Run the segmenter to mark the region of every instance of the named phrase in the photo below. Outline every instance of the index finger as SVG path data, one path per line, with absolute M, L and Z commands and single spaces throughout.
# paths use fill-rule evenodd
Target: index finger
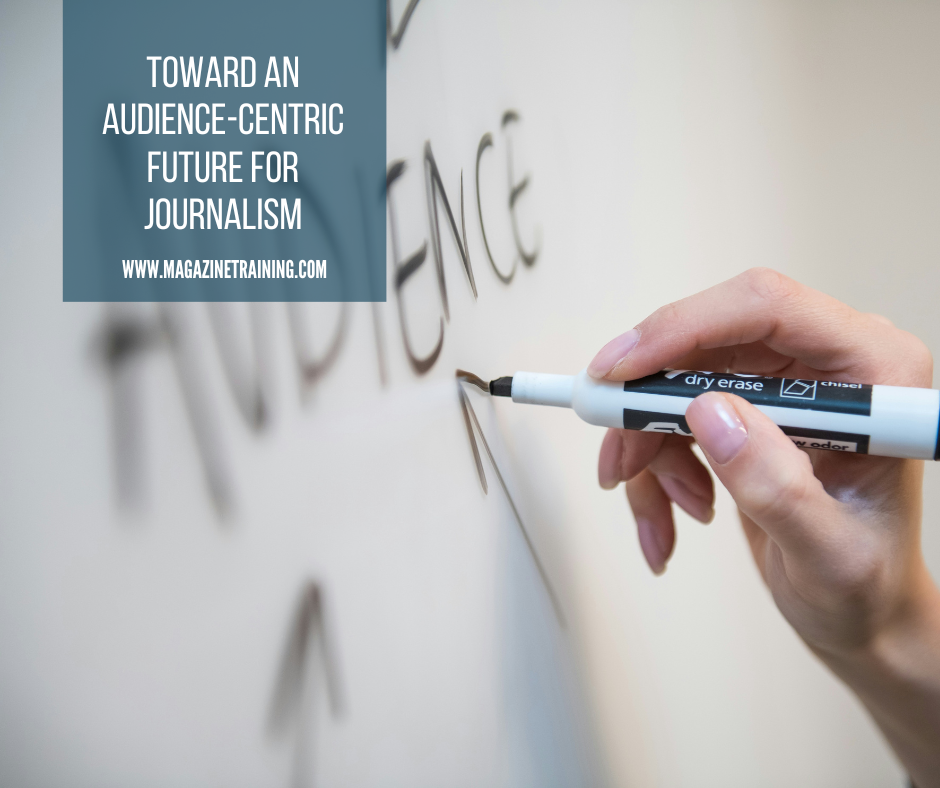
M 587 370 L 592 376 L 614 381 L 630 380 L 660 371 L 696 351 L 762 343 L 776 354 L 797 360 L 822 373 L 866 383 L 886 383 L 911 386 L 930 386 L 932 381 L 932 361 L 926 347 L 916 337 L 870 315 L 864 314 L 833 298 L 769 269 L 753 269 L 706 290 L 658 309 L 619 341 L 622 348 L 634 341 L 620 360 L 611 357 L 617 353 L 601 351 Z

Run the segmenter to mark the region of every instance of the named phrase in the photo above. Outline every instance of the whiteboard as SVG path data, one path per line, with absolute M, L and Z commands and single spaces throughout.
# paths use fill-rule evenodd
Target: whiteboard
M 426 1 L 390 7 L 387 152 L 389 167 L 403 163 L 389 190 L 388 303 L 373 305 L 86 305 L 61 303 L 60 186 L 61 120 L 61 7 L 54 3 L 8 4 L 0 10 L 2 211 L 0 262 L 12 287 L 0 290 L 0 780 L 6 785 L 773 785 L 892 784 L 902 772 L 856 703 L 815 661 L 781 620 L 752 567 L 726 494 L 707 529 L 678 514 L 679 550 L 662 580 L 645 570 L 622 493 L 603 493 L 594 479 L 600 433 L 561 411 L 494 402 L 457 381 L 459 368 L 488 378 L 516 371 L 575 372 L 606 341 L 656 308 L 760 262 L 871 311 L 879 311 L 938 346 L 928 301 L 910 303 L 910 277 L 933 284 L 938 237 L 926 210 L 938 191 L 917 173 L 938 166 L 930 134 L 938 116 L 928 75 L 939 65 L 923 30 L 936 29 L 935 10 L 907 4 L 828 4 L 820 10 L 796 3 L 460 3 Z M 439 198 L 439 257 L 429 207 L 429 151 L 465 246 L 466 263 Z M 395 268 L 424 247 L 426 258 L 400 286 Z M 940 567 L 940 540 L 927 533 L 928 560 Z

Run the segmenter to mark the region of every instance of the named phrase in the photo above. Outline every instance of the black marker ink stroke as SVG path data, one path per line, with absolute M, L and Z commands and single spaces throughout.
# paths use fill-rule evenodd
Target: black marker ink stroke
M 302 302 L 287 302 L 287 306 L 289 328 L 294 348 L 295 358 L 304 387 L 312 387 L 325 376 L 338 357 L 346 334 L 347 306 L 344 301 L 341 306 L 338 321 L 328 348 L 319 359 L 309 353 L 306 338 L 308 334 L 307 324 L 303 310 L 306 305 Z
M 402 290 L 409 277 L 416 273 L 427 257 L 427 241 L 403 263 L 400 262 L 396 222 L 391 189 L 392 184 L 402 175 L 405 169 L 405 160 L 398 160 L 388 166 L 386 181 L 387 206 L 389 217 L 389 224 L 392 248 L 395 291 L 398 302 L 399 321 L 406 354 L 414 372 L 418 375 L 426 373 L 435 363 L 441 352 L 444 338 L 444 319 L 440 318 L 439 338 L 435 347 L 427 357 L 418 357 L 413 350 L 408 332 Z
M 246 349 L 238 347 L 237 339 L 238 333 L 235 329 L 236 317 L 234 313 L 235 304 L 228 302 L 210 302 L 206 304 L 210 323 L 226 381 L 240 413 L 250 428 L 260 430 L 265 424 L 268 416 L 261 379 L 260 361 L 262 354 L 258 308 L 256 304 L 247 304 L 250 340 L 250 347 Z
M 313 709 L 304 707 L 310 706 L 311 675 L 311 658 L 315 644 L 319 644 L 331 713 L 334 719 L 340 718 L 346 710 L 333 640 L 328 620 L 325 615 L 322 588 L 316 581 L 308 581 L 303 587 L 291 623 L 276 681 L 267 723 L 268 733 L 275 737 L 283 735 L 292 727 L 296 729 L 292 784 L 298 788 L 307 784 L 308 764 L 311 755 L 308 730 L 312 722 Z
M 473 373 L 458 369 L 456 372 L 456 377 L 461 380 L 478 388 L 485 393 L 489 394 L 489 384 Z
M 504 275 L 497 266 L 491 252 L 486 234 L 482 211 L 480 183 L 480 164 L 484 151 L 489 147 L 493 146 L 492 134 L 488 132 L 483 135 L 478 146 L 475 169 L 476 179 L 476 190 L 478 214 L 485 250 L 492 267 L 498 278 L 505 284 L 510 284 L 516 272 L 518 258 L 514 258 L 512 266 L 508 275 Z
M 424 159 L 428 208 L 432 239 L 432 248 L 435 254 L 439 284 L 444 311 L 445 319 L 449 320 L 449 309 L 443 264 L 438 206 L 438 195 L 444 206 L 452 234 L 475 300 L 478 294 L 470 261 L 465 222 L 463 178 L 463 170 L 460 174 L 460 210 L 462 235 L 458 230 L 454 217 L 429 141 L 426 141 L 424 152 Z
M 166 331 L 191 428 L 193 432 L 211 497 L 218 513 L 224 517 L 233 511 L 233 486 L 227 451 L 223 444 L 217 410 L 210 401 L 203 363 L 199 358 L 194 347 L 192 325 L 186 314 L 189 305 L 183 303 L 165 303 L 160 305 L 160 314 Z
M 304 384 L 312 386 L 325 376 L 338 357 L 345 339 L 348 320 L 349 303 L 341 299 L 339 317 L 333 337 L 327 350 L 320 359 L 314 359 L 304 355 L 303 349 L 303 321 L 300 302 L 289 302 L 288 311 L 291 334 L 294 341 L 295 356 Z M 331 269 L 340 279 L 341 294 L 346 294 L 346 278 L 343 273 L 346 258 L 325 206 L 308 181 L 302 178 L 296 186 L 303 199 L 305 204 L 309 204 L 316 219 L 324 231 L 328 245 L 335 253 L 338 259 Z
M 468 374 L 457 370 L 457 385 L 461 407 L 484 492 L 488 493 L 482 462 L 480 458 L 475 435 L 479 436 L 486 454 L 506 497 L 549 598 L 559 624 L 563 629 L 566 625 L 565 619 L 560 603 L 516 506 L 506 483 L 493 456 L 475 412 L 463 387 L 466 378 L 461 376 Z
M 520 256 L 527 267 L 534 265 L 540 252 L 540 234 L 537 227 L 536 234 L 535 250 L 531 252 L 526 251 L 522 242 L 515 209 L 516 202 L 528 186 L 530 181 L 528 174 L 518 183 L 514 182 L 512 151 L 512 142 L 507 131 L 507 140 L 508 150 L 507 161 L 510 193 L 509 200 L 509 207 L 515 243 Z M 520 117 L 517 111 L 509 110 L 504 113 L 501 124 L 505 131 L 509 125 L 520 121 Z
M 469 412 L 470 406 L 465 393 L 460 385 L 460 381 L 468 379 L 464 375 L 468 375 L 461 370 L 457 370 L 458 386 L 461 408 L 477 471 L 480 482 L 485 494 L 488 494 L 488 485 L 481 457 L 473 429 L 473 423 Z
M 366 274 L 369 281 L 369 295 L 372 300 L 371 310 L 380 382 L 382 387 L 388 386 L 388 378 L 385 343 L 379 307 L 379 303 L 376 299 L 375 284 L 372 280 L 372 268 L 369 263 L 373 255 L 373 242 L 370 225 L 366 220 L 367 215 L 366 190 L 363 184 L 361 171 L 356 168 L 356 179 L 357 194 L 360 206 L 360 212 L 363 219 L 363 238 L 365 249 Z M 380 197 L 383 202 L 386 194 L 385 183 L 382 183 Z M 385 265 L 381 265 L 381 275 L 385 276 Z
M 166 342 L 162 326 L 141 316 L 120 314 L 116 305 L 108 304 L 105 327 L 94 343 L 94 355 L 103 361 L 111 383 L 113 459 L 117 502 L 122 508 L 135 509 L 142 506 L 146 498 L 143 405 L 144 382 L 138 361 L 140 356 Z
M 387 0 L 386 7 L 387 36 L 392 48 L 397 50 L 400 45 L 402 38 L 417 4 L 419 0 L 410 0 L 400 20 L 397 30 L 393 30 L 391 0 Z

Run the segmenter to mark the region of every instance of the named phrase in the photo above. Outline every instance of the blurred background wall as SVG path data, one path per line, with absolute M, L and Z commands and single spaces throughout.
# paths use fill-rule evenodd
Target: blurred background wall
M 935 304 L 940 288 L 940 49 L 940 6 L 930 2 L 561 2 L 463 3 L 421 0 L 403 28 L 404 3 L 391 4 L 399 45 L 388 47 L 388 160 L 407 163 L 392 195 L 402 258 L 431 240 L 422 159 L 429 141 L 452 207 L 458 210 L 462 172 L 469 248 L 478 294 L 474 299 L 449 232 L 441 239 L 450 318 L 445 321 L 431 258 L 397 298 L 391 272 L 388 304 L 335 307 L 62 304 L 61 300 L 61 5 L 8 0 L 0 4 L 0 728 L 0 782 L 6 785 L 438 785 L 881 786 L 902 784 L 902 771 L 859 705 L 807 651 L 780 618 L 754 570 L 728 496 L 721 491 L 715 523 L 703 528 L 678 512 L 678 550 L 662 579 L 647 572 L 623 495 L 599 490 L 594 471 L 601 434 L 567 413 L 489 402 L 468 390 L 488 493 L 481 484 L 453 374 L 460 367 L 488 378 L 523 368 L 570 373 L 584 366 L 599 346 L 658 307 L 759 264 L 773 267 L 865 311 L 879 312 L 940 350 Z M 486 259 L 476 196 L 496 263 L 508 272 L 516 252 L 507 205 L 510 145 L 515 181 L 531 176 L 516 215 L 524 247 L 540 253 L 505 285 Z M 940 468 L 927 468 L 924 545 L 931 570 L 940 575 Z M 428 354 L 444 329 L 442 355 L 426 374 L 416 375 L 405 354 L 401 314 L 416 353 Z M 564 612 L 562 625 L 520 529 L 521 520 Z M 478 437 L 483 431 L 513 499 L 515 514 Z M 487 132 L 493 141 L 475 183 L 478 145 Z

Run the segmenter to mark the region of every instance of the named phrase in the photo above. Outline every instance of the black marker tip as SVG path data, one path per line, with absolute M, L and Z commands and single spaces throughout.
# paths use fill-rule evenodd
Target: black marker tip
M 491 381 L 490 380 L 489 387 L 490 394 L 494 396 L 511 397 L 512 386 L 513 378 L 510 376 L 504 376 Z

